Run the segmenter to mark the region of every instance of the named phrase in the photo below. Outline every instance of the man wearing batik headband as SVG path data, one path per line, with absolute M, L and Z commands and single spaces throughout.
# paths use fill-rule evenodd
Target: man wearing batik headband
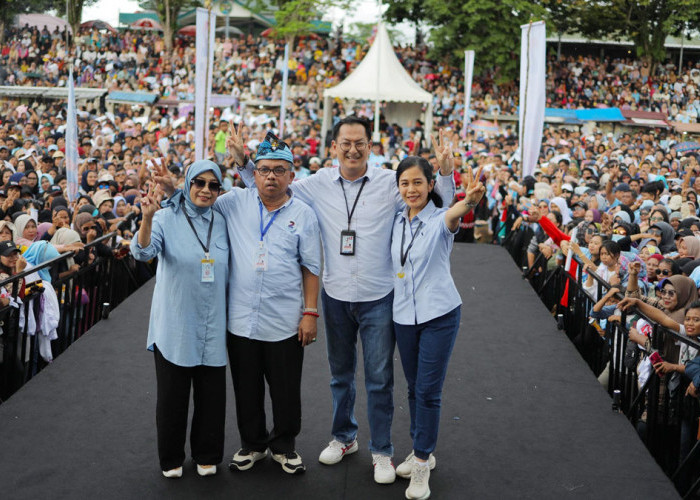
M 214 209 L 223 215 L 232 238 L 230 244 L 231 263 L 229 281 L 227 346 L 236 400 L 237 421 L 241 439 L 241 449 L 235 453 L 229 466 L 233 470 L 246 470 L 267 456 L 267 449 L 286 473 L 295 474 L 305 472 L 305 467 L 295 448 L 295 439 L 301 429 L 301 403 L 300 388 L 304 347 L 316 341 L 320 261 L 319 229 L 317 219 L 310 207 L 293 195 L 289 188 L 294 176 L 292 169 L 293 158 L 289 147 L 271 134 L 258 147 L 254 169 L 254 185 L 249 189 L 233 189 L 217 199 Z M 273 411 L 273 430 L 267 432 L 264 404 L 266 379 L 268 383 Z M 166 171 L 161 168 L 156 179 L 171 193 L 173 188 Z
M 393 215 L 405 207 L 397 187 L 394 171 L 368 167 L 372 125 L 366 120 L 352 115 L 339 121 L 333 129 L 332 149 L 339 161 L 339 168 L 322 169 L 314 175 L 293 183 L 294 198 L 307 202 L 316 213 L 320 226 L 325 259 L 322 296 L 333 402 L 332 440 L 319 456 L 319 461 L 327 465 L 338 464 L 345 456 L 358 451 L 357 431 L 358 426 L 354 413 L 358 334 L 362 342 L 373 470 L 375 482 L 385 484 L 394 482 L 396 475 L 392 460 L 391 426 L 393 417 L 393 356 L 395 345 L 392 314 L 394 276 L 390 251 Z M 247 185 L 251 187 L 256 180 L 253 162 L 246 162 L 242 139 L 236 130 L 230 130 L 229 151 Z M 451 204 L 455 190 L 451 167 L 440 169 L 435 186 L 445 205 Z M 447 154 L 442 140 L 434 145 L 440 154 Z

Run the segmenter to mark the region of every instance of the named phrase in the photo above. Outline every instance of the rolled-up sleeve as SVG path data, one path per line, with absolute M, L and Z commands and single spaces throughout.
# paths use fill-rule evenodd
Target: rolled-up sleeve
M 438 173 L 435 185 L 435 190 L 441 198 L 443 203 L 443 207 L 448 207 L 451 205 L 455 195 L 456 190 L 455 185 L 454 173 L 444 176 Z
M 138 242 L 138 237 L 139 231 L 134 235 L 130 246 L 130 250 L 135 259 L 139 261 L 149 261 L 156 257 L 162 251 L 163 243 L 163 231 L 158 212 L 153 218 L 150 242 L 150 244 L 145 247 L 140 246 Z

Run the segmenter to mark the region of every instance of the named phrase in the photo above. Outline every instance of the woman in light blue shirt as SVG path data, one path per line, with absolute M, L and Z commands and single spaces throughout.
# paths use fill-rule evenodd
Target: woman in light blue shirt
M 190 434 L 192 456 L 200 475 L 216 474 L 216 466 L 223 458 L 225 411 L 226 328 L 227 287 L 229 263 L 229 242 L 224 218 L 211 209 L 221 189 L 221 175 L 219 167 L 209 160 L 199 160 L 187 169 L 185 189 L 166 203 L 158 212 L 154 192 L 142 200 L 143 222 L 132 241 L 131 252 L 137 260 L 159 259 L 150 317 L 147 347 L 154 352 L 157 378 L 157 400 L 156 417 L 160 465 L 165 477 L 180 477 L 185 456 L 184 449 L 187 427 L 190 387 L 193 386 L 194 411 Z
M 405 498 L 426 499 L 431 495 L 428 483 L 431 468 L 435 468 L 435 459 L 432 453 L 436 446 L 440 413 L 442 388 L 449 360 L 459 327 L 461 299 L 451 276 L 449 260 L 455 234 L 458 230 L 460 219 L 476 206 L 486 190 L 478 180 L 481 173 L 480 168 L 474 179 L 470 168 L 465 200 L 456 202 L 450 209 L 441 208 L 441 199 L 433 192 L 432 165 L 423 158 L 412 156 L 401 161 L 396 171 L 398 188 L 406 206 L 405 210 L 397 214 L 394 221 L 391 252 L 393 265 L 395 289 L 393 305 L 393 319 L 397 342 L 407 383 L 411 422 L 410 429 L 414 450 L 396 470 L 398 476 L 411 479 Z M 450 148 L 436 146 L 438 162 L 453 162 Z

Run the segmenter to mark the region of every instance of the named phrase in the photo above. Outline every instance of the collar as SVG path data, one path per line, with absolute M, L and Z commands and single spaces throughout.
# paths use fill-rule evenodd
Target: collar
M 427 205 L 416 215 L 414 219 L 418 219 L 420 222 L 427 223 L 430 218 L 437 210 L 437 208 L 432 200 L 428 200 Z M 408 213 L 410 208 L 406 207 L 403 212 L 402 216 L 406 221 L 410 223 Z
M 272 212 L 268 212 L 268 213 L 272 213 L 280 211 L 285 208 L 291 205 L 294 199 L 294 194 L 293 192 L 289 187 L 286 194 L 290 197 L 289 198 L 281 207 Z M 259 193 L 256 188 L 255 192 L 255 196 L 258 202 L 258 203 L 262 203 L 262 201 L 259 195 Z M 264 205 L 263 203 L 263 209 L 264 207 L 266 211 L 267 210 Z
M 370 182 L 377 174 L 377 168 L 368 166 L 364 175 L 353 181 L 349 181 L 343 178 L 340 174 L 340 167 L 332 169 L 330 173 L 331 179 L 335 182 L 341 180 L 345 180 L 346 182 L 353 183 L 362 181 L 362 179 L 367 178 Z
M 201 213 L 194 210 L 185 203 L 184 205 L 184 209 L 191 220 L 200 217 L 205 221 L 208 222 L 211 220 L 213 210 L 212 206 L 211 208 L 205 212 Z

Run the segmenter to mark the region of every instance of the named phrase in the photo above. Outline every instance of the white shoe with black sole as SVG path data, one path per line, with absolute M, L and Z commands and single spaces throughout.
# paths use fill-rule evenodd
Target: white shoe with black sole
M 253 467 L 255 463 L 267 457 L 267 449 L 263 452 L 253 451 L 245 449 L 241 449 L 234 454 L 229 465 L 229 469 L 232 470 L 244 471 Z
M 295 452 L 284 454 L 272 454 L 272 459 L 281 464 L 283 471 L 290 474 L 300 474 L 304 473 L 306 469 L 304 465 L 300 456 Z

